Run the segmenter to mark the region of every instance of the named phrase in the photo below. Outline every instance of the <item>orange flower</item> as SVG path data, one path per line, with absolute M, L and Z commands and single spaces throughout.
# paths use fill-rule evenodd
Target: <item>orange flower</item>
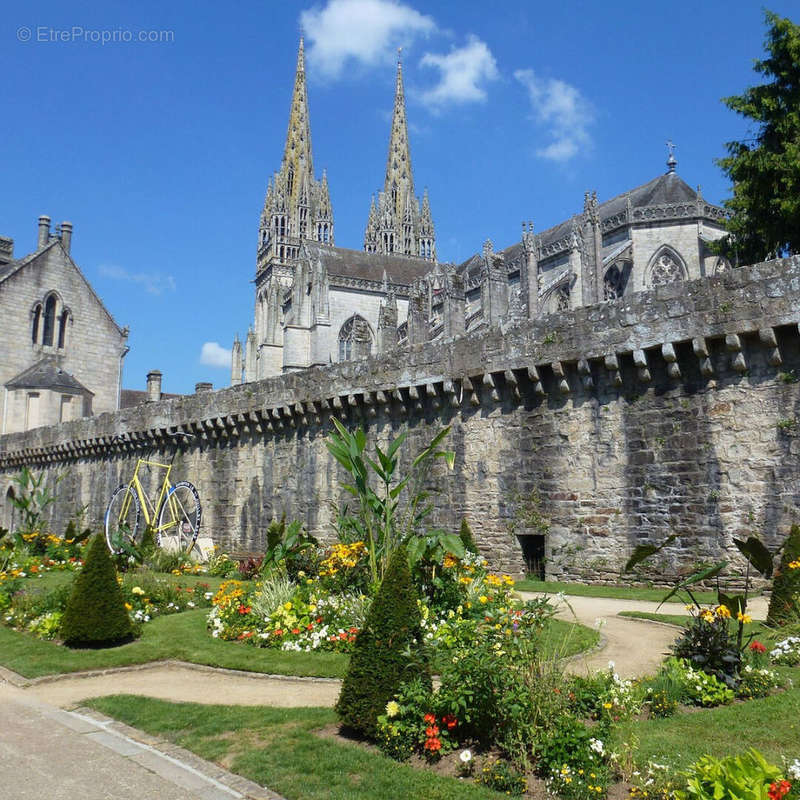
M 431 725 L 435 723 L 436 719 L 435 715 L 431 713 L 426 713 L 423 718 L 423 721 L 428 724 Z
M 427 739 L 424 745 L 424 748 L 432 752 L 436 752 L 440 750 L 442 745 L 440 740 L 436 737 L 432 737 Z
M 426 736 L 430 738 L 437 737 L 440 732 L 438 726 L 432 725 L 426 729 Z

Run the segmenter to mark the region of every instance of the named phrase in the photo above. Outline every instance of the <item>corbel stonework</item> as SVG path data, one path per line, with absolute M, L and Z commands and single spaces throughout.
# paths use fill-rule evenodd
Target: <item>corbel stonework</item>
M 673 343 L 669 342 L 662 344 L 661 350 L 662 356 L 667 364 L 667 372 L 670 378 L 676 380 L 681 378 L 681 373 Z
M 778 345 L 774 328 L 770 327 L 761 329 L 758 331 L 760 342 L 770 349 L 768 360 L 771 366 L 778 366 L 782 365 L 783 361 Z
M 646 352 L 643 349 L 633 350 L 633 358 L 634 364 L 637 369 L 637 376 L 640 381 L 645 382 L 650 382 L 652 377 L 649 369 Z
M 704 337 L 697 337 L 692 340 L 693 351 L 699 360 L 699 366 L 701 374 L 705 377 L 711 377 L 714 373 L 713 365 L 710 359 L 708 344 Z

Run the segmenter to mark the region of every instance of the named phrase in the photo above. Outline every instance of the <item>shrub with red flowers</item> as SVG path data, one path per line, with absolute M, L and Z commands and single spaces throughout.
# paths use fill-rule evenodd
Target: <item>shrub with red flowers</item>
M 382 750 L 388 755 L 399 760 L 404 760 L 414 753 L 422 755 L 429 761 L 436 761 L 459 745 L 458 719 L 452 713 L 443 713 L 432 705 L 435 699 L 428 681 L 416 677 L 404 684 L 393 700 L 388 703 L 383 714 L 378 717 L 377 740 Z

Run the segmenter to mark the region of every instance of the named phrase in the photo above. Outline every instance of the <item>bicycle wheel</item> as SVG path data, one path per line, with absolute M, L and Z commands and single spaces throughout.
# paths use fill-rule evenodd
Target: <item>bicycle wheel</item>
M 186 481 L 182 481 L 175 484 L 170 488 L 158 514 L 158 523 L 156 534 L 158 545 L 171 552 L 182 550 L 190 552 L 199 534 L 201 519 L 201 506 L 198 492 L 192 484 Z
M 105 535 L 108 546 L 111 552 L 116 554 L 124 552 L 126 543 L 134 544 L 137 538 L 141 508 L 137 494 L 129 484 L 123 484 L 113 492 L 105 513 L 104 522 Z

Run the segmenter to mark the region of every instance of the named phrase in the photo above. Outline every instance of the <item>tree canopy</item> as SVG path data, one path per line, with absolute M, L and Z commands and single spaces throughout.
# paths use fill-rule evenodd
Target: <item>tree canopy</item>
M 727 223 L 728 235 L 719 243 L 723 254 L 739 263 L 749 264 L 777 256 L 800 252 L 800 26 L 769 11 L 764 11 L 768 29 L 765 44 L 766 58 L 755 61 L 753 70 L 767 78 L 767 82 L 747 89 L 740 95 L 724 98 L 723 102 L 732 110 L 750 120 L 754 124 L 753 138 L 726 143 L 728 155 L 716 162 L 733 182 L 733 196 L 724 203 L 731 215 Z

